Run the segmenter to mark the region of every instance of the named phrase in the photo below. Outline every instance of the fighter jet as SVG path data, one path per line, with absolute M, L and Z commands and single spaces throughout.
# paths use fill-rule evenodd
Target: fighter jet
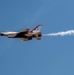
M 42 25 L 40 25 L 36 26 L 33 30 L 31 30 L 27 28 L 24 30 L 20 32 L 2 32 L 1 31 L 0 36 L 7 36 L 9 38 L 19 38 L 24 41 L 32 40 L 34 38 L 38 39 L 36 40 L 41 40 L 41 37 L 42 35 L 40 31 L 42 27 Z

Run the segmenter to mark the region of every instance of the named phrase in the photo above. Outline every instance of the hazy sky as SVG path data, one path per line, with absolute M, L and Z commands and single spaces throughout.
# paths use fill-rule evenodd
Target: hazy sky
M 35 39 L 32 40 L 27 42 L 23 41 L 19 39 L 10 39 L 6 37 L 0 37 L 0 75 L 74 75 L 74 36 L 61 36 L 53 37 L 46 36 L 48 37 L 42 37 L 42 40 L 38 41 Z M 43 34 L 50 33 L 58 32 L 63 31 L 74 29 L 74 0 L 0 0 L 0 32 L 7 31 L 21 31 L 26 28 L 30 28 L 31 29 L 35 27 L 36 25 L 41 24 L 43 25 L 43 27 L 41 31 Z

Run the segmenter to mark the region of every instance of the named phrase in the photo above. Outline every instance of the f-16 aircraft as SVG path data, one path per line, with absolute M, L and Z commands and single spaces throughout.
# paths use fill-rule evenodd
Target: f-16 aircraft
M 32 40 L 33 38 L 37 38 L 35 39 L 40 40 L 42 35 L 40 31 L 42 27 L 42 25 L 39 25 L 36 27 L 32 30 L 31 30 L 27 28 L 24 30 L 20 32 L 2 32 L 1 31 L 0 36 L 7 36 L 9 38 L 19 38 L 24 41 Z

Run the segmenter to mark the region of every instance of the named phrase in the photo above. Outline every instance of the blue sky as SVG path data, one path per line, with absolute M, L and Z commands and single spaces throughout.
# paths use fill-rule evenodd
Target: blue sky
M 9 39 L 6 37 L 0 37 L 0 75 L 74 75 L 74 36 L 62 36 L 64 37 L 59 36 L 55 37 L 51 37 L 47 36 L 48 37 L 42 37 L 42 40 L 38 41 L 35 39 L 32 40 L 27 42 L 23 41 L 22 41 L 19 39 Z M 43 26 L 42 30 L 41 30 L 43 34 L 47 33 L 51 33 L 56 32 L 69 30 L 74 29 L 74 0 L 11 0 L 0 0 L 0 32 L 7 31 L 21 31 L 26 28 L 30 28 L 31 29 L 35 27 L 36 25 L 40 24 L 44 25 Z

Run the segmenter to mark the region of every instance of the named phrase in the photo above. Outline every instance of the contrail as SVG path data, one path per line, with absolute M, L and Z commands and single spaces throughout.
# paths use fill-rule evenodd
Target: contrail
M 66 30 L 68 31 L 64 31 L 55 33 L 45 34 L 42 35 L 44 36 L 63 36 L 70 35 L 74 35 L 74 30 Z

